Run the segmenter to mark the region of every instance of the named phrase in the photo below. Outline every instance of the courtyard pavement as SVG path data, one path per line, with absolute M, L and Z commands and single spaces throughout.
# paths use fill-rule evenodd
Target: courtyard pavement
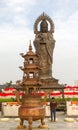
M 64 120 L 68 118 L 66 114 L 63 112 L 57 112 L 57 121 L 56 122 L 52 122 L 51 123 L 50 118 L 45 118 L 45 122 L 47 126 L 48 124 L 48 128 L 42 129 L 43 130 L 77 130 L 78 128 L 78 119 L 77 121 L 78 118 L 76 117 L 72 118 L 74 117 L 71 118 L 74 120 L 70 121 L 66 121 Z M 14 118 L 10 117 L 12 118 L 6 117 L 6 118 L 1 116 L 0 114 L 0 130 L 18 130 L 17 127 L 18 126 L 20 121 L 19 122 L 19 118 Z M 32 130 L 39 130 L 41 129 L 37 127 L 41 124 L 39 119 L 38 121 L 34 121 L 32 126 Z M 22 130 L 28 130 L 28 127 L 27 129 L 28 125 L 28 122 L 26 121 L 24 121 L 24 125 L 26 125 L 27 127 L 24 129 L 19 129 Z

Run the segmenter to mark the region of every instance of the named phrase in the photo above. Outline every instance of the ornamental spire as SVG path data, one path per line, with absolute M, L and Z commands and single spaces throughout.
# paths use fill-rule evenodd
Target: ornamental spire
M 30 39 L 29 51 L 32 51 L 31 41 Z

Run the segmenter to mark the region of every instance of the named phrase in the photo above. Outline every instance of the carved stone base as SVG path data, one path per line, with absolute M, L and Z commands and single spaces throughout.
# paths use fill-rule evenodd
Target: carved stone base
M 47 89 L 52 88 L 61 88 L 62 86 L 58 83 L 58 79 L 52 78 L 48 78 L 50 79 L 41 79 L 42 86 L 40 87 L 45 88 L 49 88 Z

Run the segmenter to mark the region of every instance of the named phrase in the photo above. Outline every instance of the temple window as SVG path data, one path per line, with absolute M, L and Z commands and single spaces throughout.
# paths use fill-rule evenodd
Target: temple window
M 30 65 L 31 64 L 33 63 L 33 59 L 31 57 L 29 60 Z
M 34 73 L 32 72 L 29 73 L 29 78 L 33 78 L 34 77 Z

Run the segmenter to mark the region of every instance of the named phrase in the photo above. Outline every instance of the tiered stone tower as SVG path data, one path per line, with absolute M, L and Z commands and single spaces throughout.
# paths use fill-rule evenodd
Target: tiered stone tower
M 22 68 L 20 65 L 20 68 L 23 72 L 23 77 L 21 85 L 24 89 L 24 91 L 27 93 L 25 94 L 30 93 L 33 91 L 38 91 L 39 88 L 41 84 L 39 77 L 39 69 L 38 62 L 38 58 L 37 54 L 32 51 L 32 47 L 30 42 L 29 49 L 29 51 L 25 54 L 21 53 L 21 55 L 24 59 L 24 65 Z

